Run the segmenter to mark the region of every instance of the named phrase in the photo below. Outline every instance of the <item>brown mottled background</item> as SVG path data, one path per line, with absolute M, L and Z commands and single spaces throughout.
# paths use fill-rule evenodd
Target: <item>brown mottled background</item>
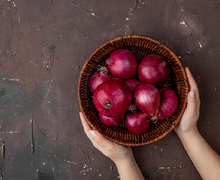
M 85 0 L 0 0 L 0 170 L 0 179 L 5 180 L 102 180 L 118 180 L 117 170 L 113 162 L 95 149 L 85 135 L 78 115 L 79 109 L 77 94 L 77 83 L 81 68 L 89 55 L 99 46 L 110 39 L 124 35 L 132 34 L 150 36 L 164 43 L 178 55 L 184 66 L 189 66 L 199 86 L 201 99 L 201 115 L 198 123 L 200 131 L 204 137 L 215 150 L 220 154 L 220 112 L 220 35 L 220 0 L 214 0 Z M 165 138 L 151 145 L 133 148 L 134 154 L 146 180 L 202 180 L 186 153 L 176 134 L 172 132 Z

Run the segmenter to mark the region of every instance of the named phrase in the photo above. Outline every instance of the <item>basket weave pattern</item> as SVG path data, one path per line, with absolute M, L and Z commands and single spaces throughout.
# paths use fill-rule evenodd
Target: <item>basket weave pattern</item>
M 181 62 L 177 57 L 168 47 L 156 40 L 149 37 L 136 35 L 129 35 L 112 39 L 108 41 L 95 50 L 89 57 L 85 63 L 81 71 L 78 86 L 78 95 L 80 107 L 87 121 L 91 128 L 99 131 L 102 135 L 111 140 L 119 144 L 129 146 L 139 146 L 149 144 L 155 142 L 164 137 L 174 129 L 179 122 L 181 118 L 186 107 L 188 88 L 187 76 Z M 161 120 L 156 123 L 152 123 L 150 127 L 147 132 L 141 135 L 135 135 L 129 132 L 126 126 L 124 121 L 116 127 L 108 127 L 102 124 L 98 117 L 98 113 L 93 103 L 93 95 L 89 88 L 89 82 L 91 75 L 97 71 L 99 65 L 103 66 L 105 65 L 105 61 L 110 55 L 114 51 L 121 48 L 130 50 L 134 54 L 138 61 L 139 61 L 149 54 L 158 54 L 164 57 L 170 65 L 171 73 L 170 77 L 168 81 L 164 86 L 169 87 L 176 92 L 178 99 L 178 106 L 176 112 L 172 116 L 165 120 Z

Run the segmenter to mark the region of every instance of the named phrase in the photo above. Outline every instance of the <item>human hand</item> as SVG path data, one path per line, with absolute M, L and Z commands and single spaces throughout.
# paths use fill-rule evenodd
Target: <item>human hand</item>
M 176 132 L 178 136 L 180 136 L 190 133 L 196 132 L 197 130 L 197 122 L 199 117 L 200 105 L 199 91 L 196 83 L 191 73 L 188 68 L 185 68 L 185 70 L 187 75 L 190 88 L 187 99 L 187 106 L 182 118 L 179 124 L 175 129 L 175 133 Z
M 90 139 L 93 145 L 106 156 L 108 157 L 117 164 L 117 163 L 121 162 L 120 163 L 127 160 L 131 160 L 134 161 L 134 160 L 131 148 L 119 145 L 107 139 L 101 135 L 98 131 L 94 130 L 92 130 L 86 121 L 81 111 L 80 113 L 80 117 L 84 130 L 84 131 L 89 139 Z

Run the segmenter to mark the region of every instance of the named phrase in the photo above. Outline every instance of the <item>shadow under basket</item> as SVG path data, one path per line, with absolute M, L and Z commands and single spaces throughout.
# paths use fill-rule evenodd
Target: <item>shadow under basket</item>
M 181 119 L 187 104 L 187 95 L 189 90 L 188 85 L 187 77 L 184 69 L 181 62 L 175 54 L 166 46 L 162 43 L 152 38 L 144 36 L 136 35 L 128 35 L 126 36 L 118 37 L 110 40 L 105 43 L 95 50 L 89 57 L 85 63 L 81 71 L 79 80 L 78 85 L 78 96 L 80 107 L 87 121 L 91 128 L 97 130 L 104 136 L 108 139 L 116 143 L 127 146 L 140 146 L 150 144 L 157 141 L 161 139 L 171 132 L 177 125 Z M 178 106 L 176 112 L 170 117 L 164 120 L 160 120 L 156 123 L 151 123 L 150 127 L 146 133 L 139 135 L 135 135 L 128 131 L 124 121 L 115 127 L 109 127 L 102 124 L 98 117 L 98 112 L 94 105 L 93 100 L 93 95 L 89 88 L 89 82 L 92 75 L 94 73 L 98 70 L 99 66 L 104 66 L 105 62 L 112 52 L 118 49 L 127 49 L 131 51 L 135 56 L 139 63 L 147 54 L 157 54 L 162 56 L 169 63 L 171 72 L 170 77 L 168 81 L 165 85 L 165 87 L 169 87 L 174 90 L 178 98 Z

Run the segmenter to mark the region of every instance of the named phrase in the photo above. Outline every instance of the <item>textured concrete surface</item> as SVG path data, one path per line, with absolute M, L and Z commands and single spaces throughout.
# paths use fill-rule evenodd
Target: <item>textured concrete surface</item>
M 100 45 L 112 38 L 124 35 L 133 34 L 150 36 L 164 43 L 178 55 L 184 66 L 189 66 L 199 86 L 201 99 L 201 115 L 198 123 L 200 131 L 204 137 L 215 150 L 220 154 L 220 145 L 219 141 L 220 135 L 219 127 L 220 89 L 219 71 L 220 65 L 220 39 L 219 32 L 220 4 L 219 0 L 122 0 L 118 1 L 94 0 L 0 0 L 0 153 L 0 179 L 5 180 L 71 180 L 76 179 L 89 180 L 102 179 L 109 180 L 118 179 L 118 174 L 114 163 L 94 148 L 84 133 L 79 118 L 78 112 L 80 111 L 77 98 L 77 84 L 80 71 L 88 56 Z M 151 145 L 133 148 L 134 154 L 146 180 L 202 180 L 186 153 L 176 134 L 173 132 L 165 138 Z

